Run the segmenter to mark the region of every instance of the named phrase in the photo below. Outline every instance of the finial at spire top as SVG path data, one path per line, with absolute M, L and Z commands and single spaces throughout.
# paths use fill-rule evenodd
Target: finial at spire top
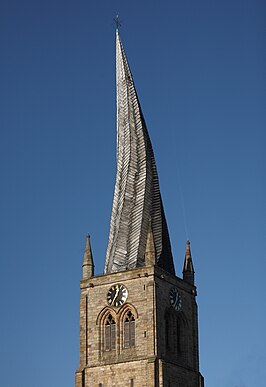
M 90 235 L 88 232 L 86 235 L 86 250 L 90 250 L 91 249 L 90 244 Z
M 190 245 L 190 241 L 188 239 L 186 242 L 186 257 L 191 257 Z
M 114 19 L 114 20 L 116 27 L 117 32 L 118 31 L 120 26 L 121 26 L 121 24 L 119 20 L 119 16 L 118 13 Z

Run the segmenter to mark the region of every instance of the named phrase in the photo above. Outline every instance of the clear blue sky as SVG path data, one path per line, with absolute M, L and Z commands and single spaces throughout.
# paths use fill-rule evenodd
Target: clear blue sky
M 177 273 L 181 275 L 186 239 L 190 238 L 198 289 L 200 332 L 200 363 L 207 387 L 266 387 L 266 361 L 265 222 L 266 74 L 265 36 L 266 4 L 264 0 L 167 0 L 104 1 L 66 0 L 2 0 L 0 6 L 0 164 L 1 194 L 0 209 L 1 273 L 0 385 L 7 387 L 73 387 L 79 352 L 79 284 L 86 232 L 90 232 L 97 274 L 103 271 L 115 177 L 115 34 L 113 18 L 119 12 L 122 22 L 121 36 L 129 60 L 154 148 Z

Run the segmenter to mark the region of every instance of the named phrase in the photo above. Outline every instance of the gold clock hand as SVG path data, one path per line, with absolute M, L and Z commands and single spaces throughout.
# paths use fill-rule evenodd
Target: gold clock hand
M 111 305 L 113 305 L 115 300 L 116 299 L 118 295 L 119 289 L 118 284 L 116 287 L 116 292 L 112 302 Z

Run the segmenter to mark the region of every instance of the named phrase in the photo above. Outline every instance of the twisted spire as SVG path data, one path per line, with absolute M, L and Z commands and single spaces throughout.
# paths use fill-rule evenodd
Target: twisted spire
M 175 274 L 168 231 L 161 198 L 156 165 L 151 143 L 126 56 L 120 38 L 118 28 L 116 34 L 116 77 L 117 99 L 117 171 L 108 243 L 105 266 L 105 273 L 127 270 L 146 265 L 145 256 L 147 240 L 149 244 L 152 236 L 154 248 L 154 263 L 171 273 Z

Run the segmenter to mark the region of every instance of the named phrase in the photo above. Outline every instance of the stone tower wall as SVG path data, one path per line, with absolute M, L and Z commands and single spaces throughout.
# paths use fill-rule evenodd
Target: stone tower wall
M 196 288 L 176 277 L 170 275 L 161 269 L 152 266 L 94 277 L 88 280 L 81 280 L 80 327 L 80 366 L 76 374 L 76 387 L 100 387 L 102 382 L 102 387 L 179 387 L 183 385 L 176 381 L 184 381 L 184 387 L 201 387 L 198 366 L 197 308 L 195 300 Z M 169 292 L 172 286 L 177 287 L 182 297 L 182 308 L 180 312 L 173 312 L 180 315 L 185 323 L 184 336 L 182 333 L 182 351 L 177 354 L 167 350 L 165 342 L 166 327 L 165 322 L 165 315 L 171 308 L 169 302 Z M 112 351 L 105 351 L 103 344 L 103 322 L 110 311 L 116 322 L 116 349 Z M 123 348 L 123 316 L 129 307 L 135 317 L 135 348 Z M 123 284 L 128 289 L 128 297 L 126 303 L 119 308 L 109 307 L 107 300 L 107 293 L 111 286 L 119 283 Z

